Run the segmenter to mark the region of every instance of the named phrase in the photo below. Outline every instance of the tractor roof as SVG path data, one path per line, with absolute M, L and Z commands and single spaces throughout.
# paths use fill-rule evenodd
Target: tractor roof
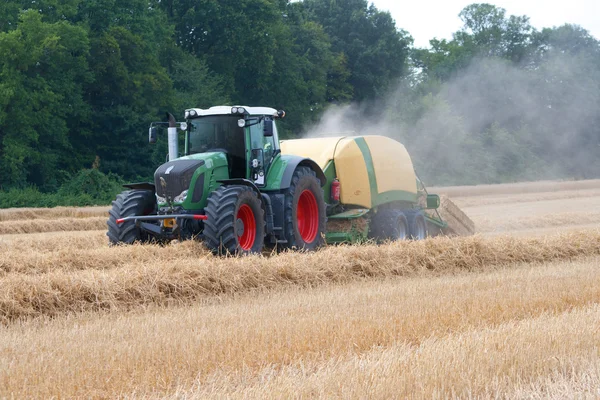
M 249 115 L 262 115 L 277 116 L 277 110 L 272 108 L 266 107 L 258 107 L 236 106 L 215 106 L 208 109 L 193 108 L 185 110 L 186 113 L 192 110 L 195 110 L 198 116 L 230 115 L 233 115 L 232 108 L 237 108 L 242 107 L 246 110 Z

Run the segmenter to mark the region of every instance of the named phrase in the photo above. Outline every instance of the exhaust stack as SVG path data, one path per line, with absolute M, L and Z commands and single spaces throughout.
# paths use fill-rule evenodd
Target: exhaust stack
M 167 113 L 168 120 L 169 124 L 168 131 L 168 143 L 169 157 L 169 161 L 172 161 L 178 158 L 178 139 L 177 126 L 176 121 L 173 115 L 169 113 Z

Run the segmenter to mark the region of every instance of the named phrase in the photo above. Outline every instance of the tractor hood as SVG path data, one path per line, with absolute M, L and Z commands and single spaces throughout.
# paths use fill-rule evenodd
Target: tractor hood
M 160 197 L 173 201 L 176 197 L 180 195 L 185 191 L 189 189 L 193 176 L 197 169 L 205 164 L 205 160 L 191 159 L 179 159 L 165 163 L 156 170 L 154 175 L 156 194 Z
M 195 210 L 203 209 L 210 190 L 209 186 L 218 180 L 228 178 L 228 167 L 226 155 L 220 152 L 212 152 L 195 154 L 179 158 L 161 165 L 155 172 L 154 177 L 158 205 L 168 204 L 181 205 L 184 209 Z

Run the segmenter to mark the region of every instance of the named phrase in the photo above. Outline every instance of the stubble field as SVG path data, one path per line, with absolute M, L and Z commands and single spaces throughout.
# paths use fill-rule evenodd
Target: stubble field
M 330 247 L 316 253 L 230 259 L 213 257 L 197 242 L 176 243 L 163 247 L 149 245 L 109 248 L 104 231 L 106 207 L 0 210 L 0 398 L 115 398 L 263 398 L 267 397 L 402 398 L 490 397 L 519 398 L 547 398 L 600 397 L 600 180 L 443 188 L 431 192 L 446 193 L 475 221 L 479 234 L 466 238 L 441 238 L 376 246 L 372 245 Z

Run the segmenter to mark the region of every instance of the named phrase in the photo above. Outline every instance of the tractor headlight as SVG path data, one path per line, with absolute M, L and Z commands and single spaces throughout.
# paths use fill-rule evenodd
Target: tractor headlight
M 237 112 L 240 114 L 244 114 L 246 112 L 245 108 L 241 107 L 238 107 Z
M 157 203 L 162 204 L 166 203 L 166 198 L 164 197 L 162 197 L 156 194 Z
M 197 112 L 195 110 L 191 110 L 189 113 L 190 116 L 193 117 L 197 116 Z
M 238 112 L 238 107 L 234 107 L 231 109 L 231 113 L 233 114 L 237 114 Z
M 186 190 L 174 198 L 174 202 L 177 203 L 183 203 L 186 199 L 188 194 L 188 190 Z

